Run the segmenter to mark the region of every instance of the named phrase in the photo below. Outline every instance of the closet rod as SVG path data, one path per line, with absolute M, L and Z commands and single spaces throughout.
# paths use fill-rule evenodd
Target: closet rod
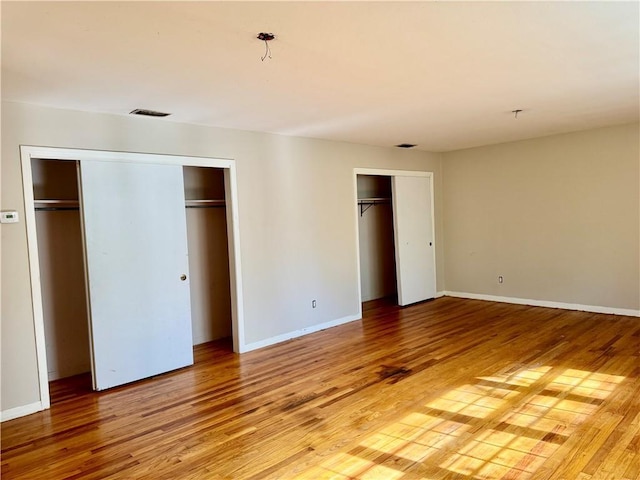
M 35 199 L 34 202 L 34 209 L 37 211 L 54 211 L 75 210 L 79 210 L 79 201 L 77 200 L 44 199 Z
M 35 211 L 79 211 L 79 207 L 70 207 L 72 206 L 66 207 L 62 206 L 58 207 L 49 206 L 47 207 L 35 207 Z M 185 209 L 186 208 L 224 208 L 226 205 L 186 205 Z
M 226 206 L 223 204 L 219 205 L 186 205 L 185 208 L 223 208 Z
M 186 208 L 206 208 L 225 207 L 225 200 L 186 200 Z
M 79 207 L 70 207 L 72 206 L 66 207 L 61 206 L 59 207 L 35 207 L 35 211 L 79 211 Z
M 72 206 L 66 207 L 62 206 L 58 207 L 49 206 L 47 207 L 35 207 L 35 211 L 79 211 L 79 207 L 70 207 Z M 224 208 L 226 205 L 186 205 L 185 209 L 186 208 Z

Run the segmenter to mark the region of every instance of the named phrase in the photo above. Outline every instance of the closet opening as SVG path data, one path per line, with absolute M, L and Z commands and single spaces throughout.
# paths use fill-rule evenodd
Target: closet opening
M 40 278 L 47 363 L 47 377 L 50 384 L 50 392 L 54 400 L 81 391 L 91 391 L 91 360 L 82 233 L 77 175 L 77 161 L 69 160 L 31 159 L 38 256 L 41 274 Z
M 232 331 L 232 321 L 227 221 L 225 203 L 225 192 L 224 169 L 208 167 L 183 166 L 185 190 L 188 250 L 189 255 L 190 288 L 193 346 L 215 341 L 223 349 L 233 352 Z
M 46 360 L 46 378 L 49 388 L 49 396 L 53 402 L 61 401 L 92 389 L 92 362 L 90 325 L 87 302 L 87 286 L 78 174 L 79 161 L 31 158 L 30 162 L 39 271 Z M 230 276 L 229 245 L 224 168 L 183 166 L 183 172 L 189 271 L 189 283 L 193 347 L 215 341 L 217 350 L 233 351 L 232 305 Z
M 359 293 L 362 311 L 388 305 L 406 306 L 435 298 L 436 292 L 433 172 L 401 170 L 386 170 L 355 168 L 354 173 L 354 196 L 357 202 L 354 220 L 357 232 L 357 254 L 360 271 Z
M 360 261 L 360 278 L 362 307 L 364 311 L 384 305 L 394 305 L 398 304 L 394 234 L 394 223 L 392 201 L 392 185 L 390 176 L 378 175 L 360 175 L 356 176 L 357 188 L 358 218 L 358 226 Z

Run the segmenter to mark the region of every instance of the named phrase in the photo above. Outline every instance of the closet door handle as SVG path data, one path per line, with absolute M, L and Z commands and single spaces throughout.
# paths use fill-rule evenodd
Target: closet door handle
M 188 277 L 184 274 L 183 273 L 180 277 L 181 281 L 185 281 L 187 278 Z

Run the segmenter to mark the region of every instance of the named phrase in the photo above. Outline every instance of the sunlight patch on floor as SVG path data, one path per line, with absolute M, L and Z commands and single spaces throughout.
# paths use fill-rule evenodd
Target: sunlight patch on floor
M 442 478 L 449 474 L 457 474 L 476 479 L 528 479 L 563 444 L 574 430 L 599 408 L 625 377 L 572 369 L 566 369 L 555 373 L 553 367 L 542 366 L 513 373 L 477 378 L 477 383 L 464 385 L 451 390 L 408 414 L 399 421 L 386 426 L 366 438 L 356 447 L 346 452 L 340 452 L 302 475 L 298 478 L 367 479 L 400 480 Z

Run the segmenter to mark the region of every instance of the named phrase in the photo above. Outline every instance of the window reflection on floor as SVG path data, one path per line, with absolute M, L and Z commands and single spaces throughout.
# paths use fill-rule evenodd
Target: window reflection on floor
M 388 425 L 366 438 L 356 447 L 346 452 L 340 452 L 298 478 L 367 479 L 429 479 L 434 478 L 461 479 L 466 478 L 489 479 L 528 479 L 554 453 L 558 450 L 579 425 L 597 410 L 625 377 L 572 369 L 542 367 L 518 371 L 512 374 L 477 378 L 475 384 L 467 384 L 451 390 L 405 416 L 398 422 Z

